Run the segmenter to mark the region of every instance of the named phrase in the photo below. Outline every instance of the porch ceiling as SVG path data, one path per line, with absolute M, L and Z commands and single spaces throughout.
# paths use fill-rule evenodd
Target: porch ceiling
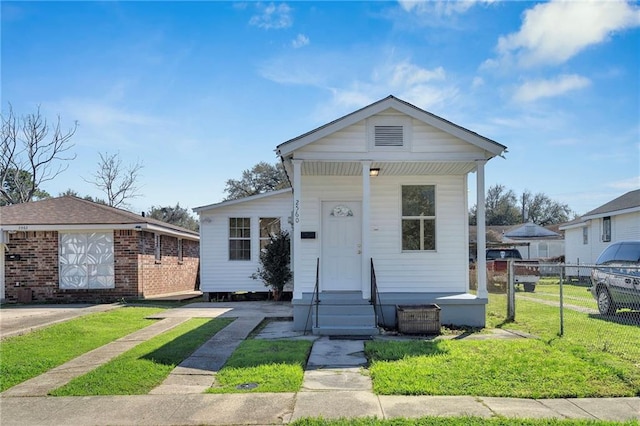
M 474 171 L 476 166 L 474 162 L 371 162 L 371 168 L 380 168 L 379 176 L 428 175 L 462 175 Z M 302 175 L 314 176 L 360 176 L 362 173 L 362 166 L 360 162 L 336 162 L 314 161 L 304 161 L 302 165 Z

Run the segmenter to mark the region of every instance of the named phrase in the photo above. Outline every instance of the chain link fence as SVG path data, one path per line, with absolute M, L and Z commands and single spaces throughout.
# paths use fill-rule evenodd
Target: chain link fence
M 488 324 L 534 335 L 547 340 L 568 341 L 579 345 L 589 351 L 607 353 L 633 363 L 640 369 L 640 271 L 638 266 L 615 268 L 591 265 L 543 264 L 533 267 L 538 278 L 534 288 L 519 281 L 523 265 L 532 270 L 531 263 L 519 263 L 513 260 L 506 275 L 494 276 L 488 272 L 487 285 L 489 293 Z

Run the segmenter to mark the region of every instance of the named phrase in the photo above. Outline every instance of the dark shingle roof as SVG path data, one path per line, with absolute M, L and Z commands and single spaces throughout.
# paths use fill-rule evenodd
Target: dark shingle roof
M 628 209 L 638 207 L 640 207 L 640 189 L 631 191 L 599 207 L 585 214 L 583 217 L 599 215 Z
M 196 232 L 177 226 L 151 218 L 143 217 L 134 213 L 71 196 L 57 197 L 31 202 L 0 207 L 0 225 L 93 225 L 98 224 L 105 225 L 148 224 L 174 231 L 199 236 Z

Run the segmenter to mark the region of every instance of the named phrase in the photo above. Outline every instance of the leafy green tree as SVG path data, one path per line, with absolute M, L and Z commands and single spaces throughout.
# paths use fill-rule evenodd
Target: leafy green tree
M 517 199 L 514 190 L 507 190 L 505 186 L 497 184 L 488 189 L 486 199 L 486 225 L 510 225 L 519 223 L 520 219 L 520 213 L 517 207 Z
M 0 193 L 0 206 L 12 204 L 11 200 L 21 200 L 26 199 L 29 189 L 33 180 L 30 173 L 24 170 L 9 169 L 6 173 L 3 173 L 4 178 L 2 184 L 2 190 Z M 40 200 L 41 199 L 50 198 L 50 194 L 36 187 L 28 201 Z
M 232 200 L 290 187 L 283 165 L 279 163 L 274 166 L 266 162 L 260 162 L 250 169 L 243 171 L 242 178 L 238 180 L 232 179 L 227 180 L 224 192 L 228 194 L 225 200 Z
M 41 189 L 44 183 L 52 180 L 68 168 L 67 162 L 73 160 L 76 156 L 67 153 L 73 146 L 71 140 L 77 128 L 77 122 L 66 132 L 62 131 L 60 116 L 55 123 L 49 123 L 42 115 L 38 106 L 35 112 L 18 117 L 14 114 L 12 106 L 9 104 L 8 112 L 1 114 L 0 159 L 0 202 L 5 205 L 29 202 L 37 199 L 49 197 L 48 193 Z
M 269 243 L 260 253 L 260 265 L 257 271 L 251 277 L 254 279 L 261 279 L 267 287 L 271 288 L 275 300 L 279 300 L 284 287 L 292 279 L 292 273 L 290 267 L 290 238 L 287 231 L 280 231 L 271 235 Z
M 575 218 L 575 214 L 566 204 L 553 200 L 544 193 L 533 194 L 527 190 L 518 198 L 513 190 L 507 190 L 505 186 L 497 184 L 488 189 L 486 197 L 486 225 L 514 225 L 531 221 L 541 226 L 562 223 Z M 471 225 L 477 225 L 477 206 L 474 205 L 470 210 L 469 221 Z
M 572 219 L 576 215 L 567 204 L 552 200 L 550 197 L 543 193 L 538 193 L 534 195 L 526 189 L 521 198 L 522 222 L 530 221 L 541 226 L 546 226 L 566 222 Z
M 199 230 L 199 222 L 191 215 L 187 209 L 180 207 L 178 202 L 175 207 L 169 206 L 163 207 L 157 206 L 159 207 L 152 206 L 147 216 L 155 219 L 198 232 Z

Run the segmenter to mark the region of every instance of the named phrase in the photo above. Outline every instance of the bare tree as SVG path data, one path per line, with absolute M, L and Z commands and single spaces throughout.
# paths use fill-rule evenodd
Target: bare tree
M 99 153 L 100 159 L 97 172 L 93 176 L 93 180 L 84 179 L 85 181 L 94 185 L 105 193 L 107 198 L 106 201 L 107 205 L 114 207 L 128 207 L 126 200 L 140 196 L 137 185 L 138 175 L 143 166 L 139 161 L 134 164 L 130 164 L 127 168 L 123 168 L 122 161 L 118 154 Z
M 77 129 L 78 123 L 74 121 L 74 126 L 66 132 L 61 131 L 61 120 L 59 115 L 56 122 L 51 124 L 42 116 L 38 105 L 36 112 L 19 117 L 14 114 L 11 104 L 7 113 L 2 115 L 0 158 L 0 174 L 2 181 L 0 188 L 0 200 L 2 204 L 14 204 L 28 202 L 36 198 L 49 195 L 45 192 L 40 190 L 42 184 L 53 179 L 68 168 L 67 162 L 75 159 L 77 155 L 71 155 L 67 152 L 74 146 L 70 141 Z

